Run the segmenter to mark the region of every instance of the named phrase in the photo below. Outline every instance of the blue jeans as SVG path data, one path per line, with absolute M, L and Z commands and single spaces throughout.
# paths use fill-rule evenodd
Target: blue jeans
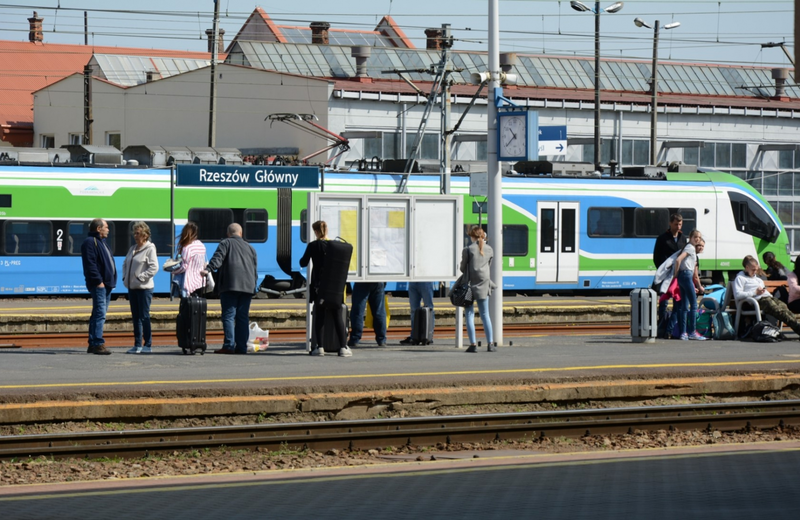
M 143 338 L 145 347 L 152 347 L 152 338 L 150 314 L 150 309 L 153 293 L 153 289 L 133 289 L 129 291 L 129 300 L 133 323 L 134 341 L 134 346 L 139 347 L 143 346 Z
M 414 327 L 414 322 L 416 311 L 422 306 L 420 302 L 427 307 L 433 308 L 433 295 L 434 291 L 432 282 L 408 282 L 408 290 L 410 306 L 412 330 Z M 435 325 L 435 315 L 433 319 Z
M 90 347 L 100 346 L 104 345 L 103 331 L 107 310 L 109 305 L 112 288 L 98 286 L 89 290 L 92 298 L 92 310 L 89 322 L 88 343 Z
M 384 295 L 384 282 L 354 282 L 352 293 L 352 304 L 350 318 L 350 344 L 357 344 L 362 338 L 367 301 L 369 304 L 373 317 L 373 327 L 377 343 L 383 345 L 386 341 L 386 313 Z
M 479 299 L 475 300 L 478 306 L 478 310 L 482 321 L 487 342 L 487 346 L 493 344 L 493 331 L 489 311 L 489 298 L 485 299 Z M 477 344 L 474 319 L 474 305 L 471 305 L 465 308 L 465 312 L 468 336 L 471 345 Z
M 697 302 L 694 282 L 693 281 L 693 271 L 683 270 L 678 272 L 678 285 L 680 289 L 681 296 L 679 312 L 679 330 L 681 334 L 685 333 L 691 336 L 696 333 Z
M 233 350 L 237 353 L 247 353 L 247 342 L 249 338 L 249 310 L 253 294 L 249 293 L 234 291 L 228 291 L 220 293 L 221 315 L 224 337 L 223 349 Z

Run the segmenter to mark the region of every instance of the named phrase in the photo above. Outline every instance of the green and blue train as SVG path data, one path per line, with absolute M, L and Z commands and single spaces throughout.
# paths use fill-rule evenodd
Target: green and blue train
M 86 294 L 79 249 L 92 218 L 106 218 L 111 228 L 109 240 L 119 267 L 132 241 L 131 223 L 142 219 L 149 224 L 160 257 L 172 256 L 175 238 L 187 220 L 197 221 L 210 256 L 231 222 L 241 223 L 247 240 L 258 250 L 258 272 L 269 295 L 294 292 L 300 297 L 303 279 L 299 262 L 308 236 L 307 203 L 309 189 L 323 189 L 327 193 L 396 193 L 404 175 L 400 174 L 319 171 L 321 188 L 280 189 L 179 186 L 174 181 L 174 171 L 167 168 L 150 169 L 55 166 L 0 166 L 0 296 Z M 650 286 L 655 270 L 651 256 L 656 236 L 667 230 L 670 213 L 679 212 L 684 216 L 684 233 L 699 228 L 707 241 L 700 265 L 716 283 L 741 269 L 742 257 L 771 251 L 788 266 L 789 244 L 787 234 L 774 210 L 749 184 L 732 175 L 715 172 L 669 174 L 664 178 L 503 176 L 503 259 L 504 290 L 527 294 L 626 293 L 635 287 Z M 464 226 L 487 223 L 485 198 L 469 196 L 469 176 L 452 176 L 451 194 L 464 196 Z M 405 184 L 408 193 L 439 194 L 439 175 L 412 174 Z M 160 271 L 155 280 L 157 293 L 169 293 L 169 274 Z M 390 283 L 387 290 L 405 291 L 405 283 Z

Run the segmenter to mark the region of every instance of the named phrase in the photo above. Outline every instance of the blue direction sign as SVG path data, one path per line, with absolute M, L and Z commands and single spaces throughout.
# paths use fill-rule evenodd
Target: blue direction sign
M 549 156 L 556 155 L 566 155 L 567 145 L 567 126 L 539 126 L 539 156 L 545 155 Z
M 272 188 L 319 189 L 319 168 L 311 166 L 245 166 L 209 164 L 205 165 L 193 165 L 177 165 L 177 186 L 241 188 Z

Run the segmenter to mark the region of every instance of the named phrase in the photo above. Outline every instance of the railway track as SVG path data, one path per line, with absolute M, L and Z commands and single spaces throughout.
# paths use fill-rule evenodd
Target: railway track
M 638 430 L 707 430 L 736 431 L 800 425 L 800 400 L 789 401 L 670 406 L 460 416 L 323 422 L 148 430 L 5 436 L 0 437 L 0 460 L 15 460 L 40 456 L 60 458 L 140 457 L 184 450 L 225 447 L 236 449 L 267 449 L 271 451 L 306 448 L 321 451 L 332 449 L 367 449 L 409 445 L 429 446 L 441 443 L 470 442 L 545 437 L 575 437 L 628 433 Z
M 511 337 L 518 337 L 536 335 L 578 335 L 601 334 L 626 334 L 629 330 L 629 325 L 625 323 L 593 324 L 572 324 L 557 326 L 552 324 L 540 325 L 504 325 L 504 335 Z M 70 332 L 53 334 L 0 334 L 0 348 L 54 348 L 67 347 L 72 348 L 86 346 L 87 337 L 85 332 L 75 333 Z M 292 343 L 305 341 L 306 329 L 271 329 L 270 337 L 271 343 Z M 132 332 L 107 332 L 103 334 L 108 347 L 123 347 L 132 345 Z M 176 344 L 175 332 L 153 331 L 153 340 L 156 345 Z M 410 335 L 410 328 L 393 328 L 388 331 L 389 339 L 398 341 Z M 223 334 L 221 330 L 209 330 L 206 335 L 208 344 L 223 344 Z M 454 337 L 455 327 L 437 326 L 436 331 L 437 337 Z M 483 330 L 479 326 L 478 333 Z

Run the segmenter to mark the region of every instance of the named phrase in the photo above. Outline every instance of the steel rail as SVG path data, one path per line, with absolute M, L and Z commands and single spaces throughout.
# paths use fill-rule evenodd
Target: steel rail
M 504 329 L 510 336 L 517 337 L 542 334 L 555 335 L 599 334 L 625 334 L 631 329 L 628 323 L 609 324 L 582 324 L 506 325 Z M 0 348 L 53 348 L 86 346 L 86 332 L 70 333 L 16 334 L 0 334 Z M 270 338 L 273 343 L 288 342 L 301 342 L 305 340 L 306 329 L 270 329 Z M 105 332 L 104 337 L 107 346 L 113 347 L 132 346 L 132 332 Z M 176 341 L 174 331 L 153 331 L 153 340 L 160 344 Z M 410 327 L 394 327 L 387 332 L 390 339 L 402 339 L 410 335 Z M 222 330 L 208 330 L 206 336 L 209 344 L 221 344 L 223 340 Z M 437 326 L 437 334 L 452 337 L 455 333 L 455 327 Z M 476 332 L 480 333 L 482 329 L 478 327 Z
M 331 449 L 367 449 L 409 445 L 428 446 L 445 443 L 561 437 L 631 433 L 635 430 L 708 430 L 733 431 L 800 425 L 800 400 L 785 401 L 667 406 L 435 417 L 210 427 L 4 436 L 0 437 L 0 460 L 15 460 L 40 457 L 68 458 L 139 457 L 184 450 L 226 447 L 237 449 L 313 449 L 319 451 Z

